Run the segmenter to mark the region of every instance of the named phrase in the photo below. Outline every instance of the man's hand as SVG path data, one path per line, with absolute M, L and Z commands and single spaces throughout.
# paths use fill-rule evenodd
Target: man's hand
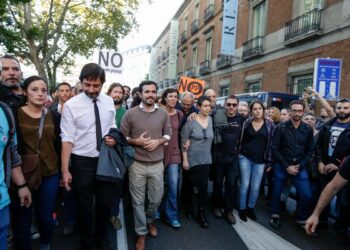
M 188 116 L 187 121 L 192 121 L 196 119 L 197 115 L 197 114 L 198 113 L 194 112 L 192 113 Z
M 312 235 L 314 233 L 317 226 L 319 222 L 319 217 L 313 214 L 307 219 L 305 226 L 306 233 L 309 235 Z
M 306 92 L 303 92 L 302 99 L 304 102 L 308 102 L 309 96 L 310 95 Z
M 65 187 L 67 191 L 70 191 L 71 189 L 70 184 L 72 181 L 72 176 L 70 172 L 69 171 L 66 171 L 62 172 L 62 180 Z
M 20 188 L 18 191 L 18 193 L 20 201 L 20 205 L 23 206 L 27 207 L 27 208 L 31 205 L 32 201 L 31 193 L 28 187 L 26 186 L 27 187 Z
M 146 141 L 147 143 L 150 139 L 151 141 L 151 137 L 145 137 L 145 136 L 147 133 L 147 131 L 143 132 L 136 140 L 136 145 L 143 147 L 146 145 Z
M 338 171 L 339 169 L 335 164 L 329 163 L 331 164 L 327 164 L 324 169 L 325 169 L 325 171 L 327 174 L 333 171 Z
M 325 165 L 321 162 L 319 163 L 318 164 L 318 169 L 320 174 L 325 175 L 326 173 L 325 169 Z
M 150 152 L 151 151 L 155 150 L 161 143 L 161 140 L 159 139 L 150 139 L 144 142 L 144 149 Z
M 299 172 L 299 166 L 301 165 L 292 165 L 290 166 L 286 169 L 288 173 L 288 174 L 293 175 L 297 175 Z
M 117 143 L 113 137 L 107 135 L 106 137 L 105 135 L 105 141 L 107 146 L 114 147 L 116 144 Z

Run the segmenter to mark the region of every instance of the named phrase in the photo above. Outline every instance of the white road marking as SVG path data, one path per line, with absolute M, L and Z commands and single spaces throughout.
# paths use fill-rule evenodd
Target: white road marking
M 125 222 L 124 213 L 123 203 L 121 200 L 119 210 L 119 217 L 121 221 L 122 225 L 122 229 L 118 230 L 117 231 L 117 244 L 118 250 L 128 250 L 127 236 L 126 233 L 126 226 Z
M 296 250 L 301 249 L 289 242 L 279 236 L 258 223 L 249 219 L 247 222 L 244 222 L 239 219 L 237 212 L 233 212 L 237 219 L 237 223 L 232 226 L 236 231 L 249 249 L 252 250 L 265 250 L 263 249 L 270 250 Z

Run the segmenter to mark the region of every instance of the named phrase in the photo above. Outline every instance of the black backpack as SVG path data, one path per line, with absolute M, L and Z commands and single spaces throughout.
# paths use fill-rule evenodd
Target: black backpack
M 3 159 L 4 159 L 4 166 L 5 180 L 7 184 L 8 182 L 7 178 L 10 176 L 10 168 L 6 168 L 10 162 L 8 161 L 12 160 L 10 158 L 11 154 L 10 150 L 10 145 L 13 145 L 14 140 L 15 128 L 15 122 L 13 114 L 11 109 L 8 105 L 3 102 L 0 101 L 0 106 L 4 112 L 8 122 L 9 126 L 9 138 L 6 147 L 5 147 Z

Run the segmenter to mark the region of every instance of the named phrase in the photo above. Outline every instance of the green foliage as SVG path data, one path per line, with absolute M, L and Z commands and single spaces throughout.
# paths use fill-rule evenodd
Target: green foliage
M 41 76 L 49 80 L 53 86 L 55 82 L 55 74 L 58 67 L 68 66 L 73 64 L 72 56 L 77 54 L 87 56 L 91 54 L 95 48 L 99 48 L 116 49 L 119 39 L 128 34 L 135 25 L 135 20 L 132 12 L 139 6 L 139 0 L 31 0 L 0 0 L 0 45 L 4 46 L 8 52 L 16 55 L 33 63 Z

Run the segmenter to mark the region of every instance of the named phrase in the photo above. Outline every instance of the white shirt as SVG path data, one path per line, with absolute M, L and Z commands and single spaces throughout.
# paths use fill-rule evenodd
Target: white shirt
M 93 100 L 84 93 L 76 96 L 67 101 L 64 105 L 64 111 L 62 112 L 61 123 L 61 134 L 62 142 L 69 142 L 73 144 L 72 153 L 81 156 L 94 157 L 98 157 L 99 153 L 96 148 L 96 131 L 94 107 Z M 116 128 L 115 115 L 115 109 L 113 99 L 101 92 L 97 98 L 97 105 L 99 110 L 102 134 L 104 136 L 109 133 L 110 128 Z

